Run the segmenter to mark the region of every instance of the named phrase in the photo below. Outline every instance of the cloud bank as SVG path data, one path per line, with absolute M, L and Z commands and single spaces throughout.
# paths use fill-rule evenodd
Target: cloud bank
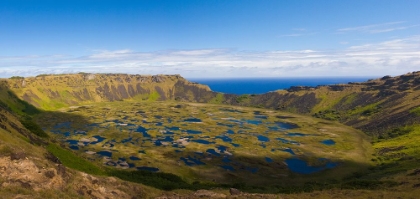
M 180 74 L 186 77 L 298 77 L 321 76 L 369 76 L 398 75 L 413 71 L 420 70 L 420 35 L 401 39 L 397 39 L 381 42 L 349 47 L 345 49 L 333 51 L 316 51 L 312 50 L 290 51 L 242 51 L 231 49 L 205 49 L 183 50 L 171 50 L 151 52 L 137 52 L 127 49 L 113 51 L 105 50 L 92 52 L 90 55 L 79 57 L 61 55 L 45 56 L 0 56 L 0 77 L 21 76 L 34 76 L 39 74 L 88 72 L 95 73 L 120 73 L 143 74 Z M 355 28 L 344 31 L 351 31 Z

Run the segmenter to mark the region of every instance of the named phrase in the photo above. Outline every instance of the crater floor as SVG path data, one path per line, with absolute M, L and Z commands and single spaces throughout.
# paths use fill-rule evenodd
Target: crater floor
M 282 183 L 284 178 L 290 183 L 322 179 L 338 179 L 369 166 L 371 147 L 366 135 L 350 127 L 328 121 L 305 116 L 264 109 L 178 102 L 134 102 L 120 101 L 113 102 L 89 104 L 71 107 L 54 112 L 46 112 L 37 117 L 37 122 L 56 139 L 73 151 L 92 161 L 107 167 L 116 167 L 122 169 L 134 169 L 172 173 L 191 181 L 229 183 L 246 182 L 251 184 Z

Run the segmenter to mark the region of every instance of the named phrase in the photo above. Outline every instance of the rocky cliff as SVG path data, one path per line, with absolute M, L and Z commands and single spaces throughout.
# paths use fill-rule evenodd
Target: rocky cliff
M 82 73 L 80 74 L 56 75 L 43 75 L 35 77 L 25 78 L 15 77 L 1 81 L 2 85 L 12 90 L 22 99 L 40 108 L 47 109 L 56 109 L 61 107 L 83 103 L 107 101 L 112 101 L 128 99 L 143 100 L 167 100 L 176 98 L 175 94 L 179 92 L 182 87 L 193 92 L 182 92 L 181 98 L 183 94 L 190 95 L 189 97 L 196 98 L 198 102 L 200 98 L 199 92 L 211 92 L 207 86 L 190 83 L 179 75 L 157 75 L 151 76 L 119 74 L 88 74 Z

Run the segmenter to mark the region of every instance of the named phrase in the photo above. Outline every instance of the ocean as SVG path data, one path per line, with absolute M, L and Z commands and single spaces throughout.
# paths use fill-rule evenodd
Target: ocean
M 338 84 L 346 83 L 351 82 L 363 82 L 373 78 L 371 77 L 313 77 L 311 78 L 230 78 L 232 79 L 224 78 L 217 79 L 203 78 L 187 78 L 189 81 L 207 85 L 211 88 L 212 92 L 213 91 L 232 94 L 260 94 L 272 91 L 283 89 L 287 89 L 293 86 L 312 86 Z

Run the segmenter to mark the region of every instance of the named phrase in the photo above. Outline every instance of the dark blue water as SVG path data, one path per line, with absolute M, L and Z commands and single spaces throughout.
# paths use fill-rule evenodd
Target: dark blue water
M 335 145 L 335 141 L 334 141 L 330 139 L 326 140 L 321 141 L 321 143 L 329 146 L 334 145 Z
M 216 147 L 221 153 L 224 153 L 226 151 L 228 147 L 220 145 Z
M 102 137 L 98 135 L 94 136 L 92 136 L 98 140 L 90 143 L 91 144 L 96 144 L 101 142 L 105 140 L 107 138 L 103 137 Z
M 192 140 L 190 141 L 194 142 L 207 145 L 209 144 L 213 144 L 216 142 L 212 142 L 207 140 L 200 139 L 196 139 L 198 140 Z
M 299 128 L 299 126 L 295 124 L 291 123 L 280 122 L 276 122 L 276 123 L 280 128 L 285 129 L 292 129 Z
M 173 131 L 177 131 L 181 129 L 178 127 L 166 127 L 166 129 Z
M 335 77 L 337 78 L 329 77 L 313 77 L 309 78 L 254 78 L 216 79 L 207 79 L 189 78 L 190 81 L 195 82 L 202 84 L 208 85 L 213 91 L 225 93 L 240 94 L 260 94 L 281 89 L 287 89 L 293 86 L 311 86 L 326 85 L 343 83 L 354 82 L 362 82 L 372 78 L 373 77 Z
M 190 157 L 192 156 L 188 156 L 188 158 L 181 157 L 180 160 L 181 160 L 188 166 L 201 165 L 205 165 L 205 163 L 200 160 L 201 159 Z
M 259 141 L 266 142 L 270 141 L 271 140 L 267 137 L 266 136 L 258 135 L 257 137 Z
M 286 159 L 285 161 L 287 165 L 290 170 L 296 173 L 305 174 L 309 174 L 321 171 L 326 169 L 330 169 L 336 167 L 338 164 L 339 163 L 327 162 L 326 165 L 322 166 L 314 167 L 316 166 L 309 166 L 306 161 L 300 159 L 294 158 L 288 158 L 290 159 Z
M 290 148 L 286 148 L 288 149 L 284 149 L 282 150 L 291 154 L 291 155 L 295 155 L 294 151 Z
M 241 144 L 231 143 L 234 147 L 239 147 L 240 145 Z
M 202 132 L 201 131 L 193 130 L 187 130 L 185 131 L 189 134 L 202 134 Z
M 235 170 L 232 166 L 228 165 L 221 165 L 220 167 L 228 171 L 235 171 Z
M 66 140 L 66 142 L 67 142 L 71 145 L 77 145 L 79 141 L 77 140 Z
M 137 160 L 141 160 L 141 159 L 135 156 L 130 156 L 130 160 L 137 161 Z
M 220 156 L 221 155 L 214 150 L 216 149 L 210 149 L 206 150 L 206 152 L 216 156 Z
M 225 142 L 232 142 L 232 138 L 229 137 L 225 135 L 220 135 L 222 136 L 216 136 L 216 138 L 221 139 Z
M 188 118 L 183 120 L 186 122 L 202 122 L 201 119 L 195 118 Z
M 112 157 L 110 156 L 112 156 L 112 152 L 106 151 L 101 151 L 99 152 L 96 153 L 102 156 Z

